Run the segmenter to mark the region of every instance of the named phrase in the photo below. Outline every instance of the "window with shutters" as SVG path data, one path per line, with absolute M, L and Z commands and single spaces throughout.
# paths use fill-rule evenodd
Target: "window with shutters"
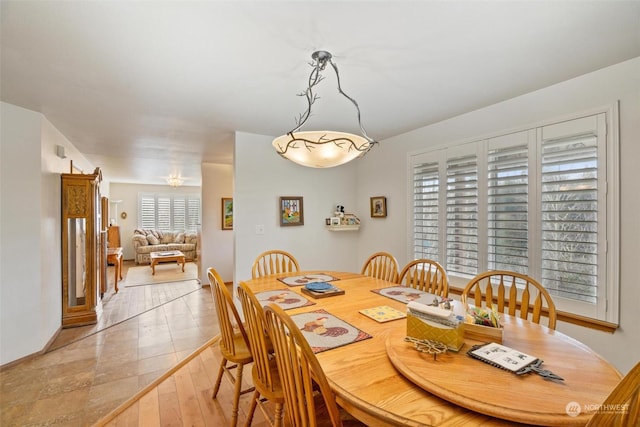
M 478 267 L 478 167 L 476 153 L 459 156 L 449 157 L 446 162 L 446 263 L 448 271 L 454 274 L 469 275 L 474 275 Z
M 139 193 L 138 198 L 138 228 L 153 229 L 164 231 L 196 231 L 199 223 L 200 225 L 200 197 L 196 195 L 171 195 L 151 193 Z
M 529 275 L 540 281 L 552 295 L 557 309 L 613 323 L 618 321 L 618 275 L 617 250 L 619 238 L 618 209 L 618 190 L 614 184 L 618 182 L 618 144 L 616 132 L 607 132 L 608 122 L 617 124 L 616 108 L 601 113 L 497 136 L 472 142 L 411 155 L 412 219 L 412 257 L 434 259 L 442 264 L 450 277 L 460 277 L 462 283 L 479 273 L 490 270 L 510 270 Z

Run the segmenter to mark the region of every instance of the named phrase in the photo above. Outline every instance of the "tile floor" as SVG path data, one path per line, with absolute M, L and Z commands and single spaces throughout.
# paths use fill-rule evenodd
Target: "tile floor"
M 63 330 L 49 352 L 4 369 L 0 373 L 0 425 L 5 426 L 90 426 L 160 376 L 219 332 L 214 307 L 209 287 L 194 289 L 186 294 L 114 325 L 85 336 L 77 336 L 79 330 L 65 334 Z M 119 296 L 125 302 L 127 288 L 120 284 Z M 172 284 L 156 285 L 149 286 L 171 286 Z

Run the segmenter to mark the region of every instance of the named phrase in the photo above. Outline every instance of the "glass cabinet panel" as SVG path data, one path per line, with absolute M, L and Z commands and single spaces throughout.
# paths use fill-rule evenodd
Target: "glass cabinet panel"
M 68 243 L 68 284 L 67 288 L 68 294 L 68 306 L 72 307 L 86 304 L 86 284 L 87 280 L 86 261 L 86 218 L 68 218 L 68 225 L 67 233 Z

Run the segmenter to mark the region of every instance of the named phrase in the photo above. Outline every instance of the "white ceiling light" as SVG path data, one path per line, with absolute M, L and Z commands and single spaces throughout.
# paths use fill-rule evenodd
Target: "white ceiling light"
M 338 69 L 332 60 L 332 55 L 325 51 L 317 51 L 312 54 L 313 63 L 309 64 L 313 67 L 310 75 L 308 88 L 299 96 L 305 96 L 307 101 L 307 110 L 296 119 L 296 127 L 286 134 L 274 139 L 272 144 L 278 154 L 287 159 L 304 166 L 319 168 L 326 168 L 341 165 L 367 153 L 377 142 L 368 136 L 361 122 L 359 106 L 356 101 L 345 93 L 341 87 Z M 357 111 L 358 124 L 362 135 L 358 135 L 337 131 L 299 131 L 310 116 L 313 103 L 319 98 L 313 91 L 314 87 L 324 78 L 321 73 L 325 68 L 330 63 L 336 74 L 339 93 L 352 102 Z

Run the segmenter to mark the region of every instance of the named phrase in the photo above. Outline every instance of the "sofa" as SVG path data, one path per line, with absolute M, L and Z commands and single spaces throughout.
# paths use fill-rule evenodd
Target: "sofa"
M 150 264 L 150 252 L 178 250 L 184 253 L 186 260 L 191 261 L 196 260 L 197 234 L 183 231 L 165 231 L 145 229 L 136 229 L 133 234 L 132 241 L 135 254 L 135 260 L 136 264 Z

